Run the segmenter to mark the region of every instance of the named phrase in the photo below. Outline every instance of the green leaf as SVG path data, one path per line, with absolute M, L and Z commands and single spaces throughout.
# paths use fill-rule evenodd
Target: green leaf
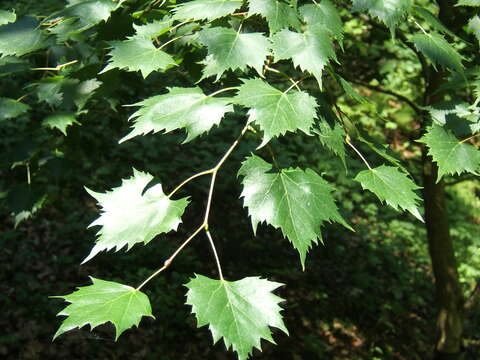
M 264 145 L 274 137 L 282 135 L 289 131 L 293 132 L 300 130 L 308 134 L 316 116 L 316 110 L 317 104 L 314 98 L 307 93 L 302 91 L 291 90 L 287 92 L 280 91 L 259 79 L 242 80 L 245 83 L 240 86 L 239 91 L 233 101 L 238 104 L 252 108 L 249 112 L 249 121 L 254 122 L 259 125 L 261 130 L 264 132 L 263 141 L 260 147 Z
M 273 282 L 257 277 L 249 277 L 236 281 L 215 280 L 201 275 L 197 275 L 185 285 L 188 289 L 186 305 L 192 305 L 192 311 L 196 316 L 198 327 L 208 325 L 213 337 L 214 343 L 223 338 L 226 348 L 232 348 L 237 354 L 239 360 L 246 360 L 252 352 L 253 348 L 261 349 L 260 340 L 264 339 L 274 343 L 269 327 L 275 327 L 288 334 L 280 313 L 281 309 L 278 304 L 284 300 L 271 292 L 284 284 Z
M 432 126 L 428 128 L 427 133 L 417 142 L 425 143 L 428 148 L 428 153 L 438 165 L 438 170 L 437 183 L 446 174 L 454 175 L 466 172 L 477 174 L 480 166 L 480 151 L 473 146 L 459 141 L 451 131 L 446 129 L 434 123 Z
M 480 44 L 480 17 L 477 15 L 470 19 L 470 20 L 468 24 L 469 29 L 471 30 L 476 38 L 479 42 Z
M 29 63 L 29 62 L 23 59 L 18 58 L 14 56 L 7 56 L 3 57 L 0 57 L 0 77 L 7 76 L 13 73 L 20 72 L 24 72 L 28 69 L 30 68 Z
M 1 10 L 0 11 L 0 26 L 3 25 L 10 23 L 15 22 L 16 18 L 16 15 L 14 11 L 10 12 L 11 11 Z
M 132 138 L 138 135 L 146 134 L 152 131 L 155 133 L 164 130 L 168 132 L 178 129 L 185 128 L 188 134 L 184 142 L 185 143 L 210 130 L 214 125 L 218 125 L 225 113 L 233 111 L 233 106 L 229 104 L 229 99 L 225 98 L 215 98 L 205 95 L 200 88 L 169 88 L 169 93 L 152 97 L 133 105 L 142 107 L 129 118 L 134 120 L 133 131 L 119 141 L 122 142 Z
M 201 20 L 205 19 L 212 20 L 226 16 L 232 13 L 237 9 L 242 6 L 244 0 L 194 0 L 179 5 L 174 8 L 174 19 L 181 20 L 189 20 L 187 19 Z
M 47 45 L 45 34 L 39 29 L 39 23 L 34 17 L 26 17 L 19 19 L 16 22 L 7 24 L 0 27 L 0 53 L 3 57 L 9 55 L 21 56 L 43 48 Z
M 150 187 L 144 192 L 145 187 L 154 178 L 149 174 L 134 170 L 133 177 L 122 181 L 122 185 L 105 193 L 97 193 L 87 188 L 88 193 L 96 199 L 102 208 L 103 214 L 88 226 L 102 226 L 98 233 L 97 242 L 87 257 L 82 263 L 86 262 L 102 251 L 114 248 L 118 251 L 126 245 L 128 251 L 134 244 L 142 242 L 146 244 L 159 234 L 175 230 L 181 222 L 181 217 L 188 203 L 188 199 L 170 200 L 163 192 L 161 184 Z
M 344 130 L 342 126 L 337 122 L 335 122 L 333 128 L 327 123 L 328 122 L 324 120 L 319 123 L 319 130 L 313 131 L 318 134 L 321 143 L 335 154 L 340 157 L 345 168 L 346 168 L 346 154 L 345 150 L 344 141 L 346 135 Z
M 300 22 L 296 10 L 282 1 L 276 0 L 249 0 L 249 13 L 258 14 L 266 18 L 271 35 L 272 34 L 284 28 L 292 27 L 296 29 L 300 28 Z
M 299 252 L 302 268 L 305 268 L 305 260 L 308 250 L 322 238 L 320 228 L 324 221 L 336 221 L 350 228 L 338 212 L 335 202 L 331 194 L 334 188 L 330 185 L 311 169 L 303 170 L 296 168 L 283 169 L 278 172 L 272 172 L 272 165 L 254 155 L 247 158 L 243 163 L 238 174 L 244 176 L 242 196 L 252 221 L 253 228 L 255 233 L 259 222 L 264 222 L 282 230 L 283 235 L 287 237 L 294 247 Z
M 426 21 L 436 30 L 445 34 L 447 34 L 451 36 L 452 37 L 456 37 L 456 35 L 442 24 L 442 22 L 433 14 L 429 11 L 427 9 L 415 6 L 414 9 L 415 13 L 419 15 Z
M 240 33 L 231 28 L 217 27 L 203 29 L 199 34 L 199 42 L 208 47 L 208 56 L 202 63 L 206 65 L 203 71 L 202 79 L 215 75 L 217 81 L 225 71 L 239 69 L 246 72 L 247 67 L 252 67 L 261 75 L 264 62 L 269 52 L 269 44 L 267 38 L 260 33 Z
M 480 5 L 480 0 L 459 0 L 456 5 L 457 6 L 462 6 L 479 7 Z
M 99 325 L 110 322 L 114 325 L 116 331 L 115 340 L 126 330 L 134 326 L 138 326 L 143 315 L 154 318 L 152 312 L 150 302 L 148 298 L 144 293 L 129 286 L 113 282 L 98 279 L 91 277 L 92 285 L 80 287 L 73 293 L 63 296 L 53 296 L 53 298 L 61 298 L 70 303 L 57 316 L 67 316 L 55 334 L 53 340 L 62 334 L 76 328 L 81 328 L 88 324 L 92 330 Z
M 80 124 L 76 120 L 76 114 L 71 112 L 58 112 L 52 114 L 48 116 L 44 119 L 42 124 L 49 127 L 53 129 L 55 128 L 59 130 L 66 136 L 67 136 L 66 130 L 68 126 L 75 124 Z
M 161 35 L 169 30 L 172 24 L 173 20 L 169 17 L 165 16 L 163 19 L 154 21 L 143 25 L 133 25 L 137 35 L 140 37 L 145 37 L 150 39 L 155 38 Z
M 346 80 L 340 76 L 336 74 L 334 74 L 334 76 L 337 81 L 344 91 L 345 91 L 346 95 L 361 104 L 368 104 L 369 102 L 364 96 L 360 95 L 350 83 Z
M 342 44 L 343 38 L 343 24 L 337 9 L 329 0 L 323 0 L 319 3 L 313 4 L 308 4 L 301 7 L 299 9 L 300 14 L 306 23 L 311 26 L 319 25 L 323 25 L 331 34 L 335 38 Z
M 358 173 L 354 180 L 360 182 L 363 188 L 372 192 L 378 197 L 380 201 L 385 202 L 396 210 L 400 208 L 409 212 L 423 222 L 423 218 L 420 214 L 418 207 L 418 201 L 421 200 L 413 190 L 421 189 L 405 174 L 396 167 L 382 165 L 378 167 L 362 171 Z
M 17 117 L 27 112 L 31 108 L 28 105 L 13 99 L 0 97 L 0 122 L 9 119 Z
M 417 49 L 431 60 L 435 67 L 437 65 L 443 66 L 452 70 L 460 72 L 463 68 L 462 62 L 462 58 L 458 52 L 439 34 L 433 33 L 427 34 L 417 34 L 413 36 L 411 40 L 415 45 Z
M 410 11 L 413 1 L 411 0 L 353 0 L 353 7 L 352 11 L 355 12 L 368 11 L 370 15 L 378 18 L 386 24 L 389 28 L 392 35 L 393 36 L 396 27 Z
M 100 73 L 103 73 L 116 68 L 134 72 L 139 70 L 144 78 L 154 71 L 162 71 L 176 64 L 174 60 L 170 55 L 155 47 L 151 41 L 144 37 L 135 36 L 123 41 L 115 41 L 111 42 L 112 50 L 107 54 L 111 57 L 108 64 Z
M 295 66 L 314 75 L 320 85 L 322 84 L 322 70 L 328 63 L 330 59 L 336 60 L 336 57 L 332 42 L 329 35 L 329 31 L 321 25 L 307 27 L 304 33 L 298 33 L 285 29 L 275 34 L 272 38 L 272 48 L 274 55 L 275 61 L 277 61 L 291 58 Z

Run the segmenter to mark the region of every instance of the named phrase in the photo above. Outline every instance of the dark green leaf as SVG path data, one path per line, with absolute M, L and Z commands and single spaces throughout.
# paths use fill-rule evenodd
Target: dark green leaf
M 19 19 L 15 22 L 0 27 L 0 53 L 3 57 L 9 55 L 21 56 L 43 48 L 47 45 L 46 37 L 39 28 L 39 23 L 35 18 L 29 17 L 26 17 Z
M 28 105 L 10 98 L 0 98 L 0 122 L 9 119 L 14 118 L 23 114 L 31 108 Z
M 440 35 L 435 33 L 431 33 L 429 34 L 417 34 L 412 37 L 412 41 L 415 45 L 417 49 L 430 59 L 434 65 L 440 65 L 455 71 L 462 71 L 463 67 L 462 62 L 462 58 L 458 52 Z

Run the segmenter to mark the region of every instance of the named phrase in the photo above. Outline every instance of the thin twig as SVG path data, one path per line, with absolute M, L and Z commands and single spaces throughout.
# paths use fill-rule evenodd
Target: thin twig
M 212 97 L 213 97 L 221 93 L 228 91 L 234 90 L 238 90 L 238 87 L 226 87 L 228 88 L 221 89 L 207 96 Z
M 180 35 L 182 36 L 178 36 L 166 42 L 160 46 L 157 50 L 161 50 L 162 49 L 169 44 L 186 36 L 184 35 Z
M 58 65 L 55 67 L 47 67 L 33 68 L 30 70 L 39 71 L 60 71 L 64 68 L 70 65 L 72 65 L 78 62 L 78 60 L 74 60 L 63 64 Z
M 480 133 L 476 133 L 478 134 L 475 134 L 467 138 L 460 141 L 460 143 L 464 143 L 476 137 L 480 136 Z
M 218 255 L 216 249 L 215 245 L 212 238 L 209 230 L 206 230 L 206 234 L 208 238 L 213 251 L 217 266 L 219 272 L 219 276 L 221 280 L 224 280 L 222 271 Z
M 348 134 L 345 140 L 348 145 L 353 149 L 366 165 L 370 171 L 372 169 L 368 162 L 367 161 L 357 148 L 351 143 L 351 140 Z
M 210 170 L 206 170 L 199 173 L 197 173 L 185 180 L 172 191 L 167 197 L 170 198 L 180 189 L 189 182 L 198 177 L 206 175 L 213 173 L 213 169 L 208 169 Z

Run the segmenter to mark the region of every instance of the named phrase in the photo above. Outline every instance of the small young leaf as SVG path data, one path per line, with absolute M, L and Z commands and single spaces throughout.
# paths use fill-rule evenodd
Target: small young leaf
M 0 26 L 3 25 L 10 23 L 15 22 L 16 18 L 16 15 L 14 11 L 10 12 L 11 11 L 1 10 L 0 11 Z
M 271 35 L 272 34 L 284 28 L 292 27 L 296 29 L 300 28 L 300 22 L 297 13 L 294 8 L 279 0 L 249 0 L 249 12 L 253 14 L 259 14 L 266 18 Z
M 159 49 L 157 49 L 149 39 L 144 37 L 135 36 L 123 41 L 115 41 L 111 42 L 112 48 L 108 55 L 111 57 L 108 65 L 100 72 L 103 73 L 115 68 L 124 69 L 131 71 L 140 71 L 145 79 L 153 71 L 163 70 L 176 65 L 175 61 L 170 55 Z
M 477 15 L 476 15 L 472 18 L 471 18 L 468 24 L 469 29 L 471 30 L 479 43 L 480 43 L 480 17 Z
M 417 49 L 430 59 L 434 65 L 438 65 L 443 66 L 451 70 L 460 72 L 463 68 L 462 62 L 462 58 L 458 52 L 439 34 L 433 33 L 427 34 L 417 34 L 412 37 L 412 41 L 415 45 Z
M 425 143 L 429 149 L 428 153 L 438 165 L 438 170 L 437 183 L 446 174 L 454 175 L 466 172 L 477 174 L 480 169 L 480 151 L 473 146 L 465 143 L 461 143 L 451 131 L 446 129 L 434 123 L 427 131 L 427 133 L 417 142 Z
M 114 325 L 116 331 L 115 340 L 126 330 L 134 326 L 138 326 L 143 315 L 154 318 L 152 312 L 150 302 L 148 298 L 144 293 L 129 286 L 113 282 L 98 279 L 91 277 L 92 285 L 81 287 L 76 291 L 70 294 L 63 296 L 53 296 L 53 298 L 61 298 L 70 303 L 58 315 L 67 317 L 62 323 L 54 336 L 54 340 L 62 334 L 76 328 L 81 328 L 88 324 L 92 330 L 99 325 L 110 322 Z
M 261 350 L 260 340 L 264 339 L 274 343 L 269 326 L 277 328 L 288 334 L 280 313 L 281 309 L 278 304 L 283 300 L 271 292 L 284 284 L 273 282 L 257 277 L 250 277 L 235 281 L 215 280 L 201 275 L 197 275 L 185 285 L 188 289 L 186 305 L 192 305 L 192 312 L 196 315 L 198 327 L 208 325 L 213 337 L 214 343 L 223 338 L 226 348 L 232 348 L 237 354 L 239 360 L 246 360 L 254 348 Z
M 272 172 L 272 165 L 254 155 L 249 157 L 243 162 L 238 174 L 244 176 L 242 196 L 244 200 L 244 206 L 248 208 L 249 215 L 251 216 L 254 233 L 259 222 L 264 222 L 282 230 L 283 235 L 287 237 L 294 247 L 299 252 L 302 268 L 305 268 L 305 260 L 308 250 L 321 239 L 320 226 L 326 221 L 336 221 L 350 228 L 338 212 L 335 202 L 331 194 L 334 188 L 330 185 L 311 169 L 303 170 L 296 168 L 283 169 L 278 172 Z
M 370 15 L 378 18 L 386 24 L 393 36 L 396 27 L 409 12 L 412 6 L 413 0 L 384 0 L 380 1 L 376 0 L 353 0 L 353 12 L 368 11 Z
M 42 124 L 49 127 L 53 129 L 55 128 L 59 130 L 66 136 L 67 136 L 66 130 L 68 126 L 70 126 L 76 123 L 79 124 L 76 120 L 76 114 L 71 112 L 58 112 L 48 116 L 44 119 Z
M 299 12 L 306 23 L 311 26 L 319 25 L 323 25 L 331 34 L 335 38 L 342 44 L 343 38 L 343 24 L 337 9 L 335 7 L 329 0 L 323 0 L 319 3 L 313 4 L 308 4 L 303 6 L 299 8 Z
M 261 75 L 264 62 L 269 52 L 269 46 L 267 38 L 260 33 L 240 33 L 231 28 L 217 27 L 203 29 L 199 34 L 199 41 L 208 48 L 208 56 L 202 63 L 206 65 L 203 71 L 202 79 L 215 75 L 217 81 L 225 71 L 238 69 L 245 71 L 248 67 L 252 67 Z
M 128 251 L 134 244 L 142 242 L 146 244 L 159 234 L 175 230 L 181 222 L 181 217 L 188 203 L 188 199 L 170 200 L 163 192 L 161 184 L 156 185 L 143 192 L 148 183 L 153 179 L 152 175 L 135 170 L 133 177 L 122 181 L 122 185 L 105 193 L 97 193 L 87 189 L 88 193 L 96 199 L 102 208 L 103 214 L 88 226 L 103 226 L 97 234 L 98 238 L 96 243 L 87 257 L 82 263 L 86 262 L 102 251 L 114 248 L 118 251 L 126 245 Z
M 0 27 L 0 55 L 3 57 L 9 55 L 21 56 L 43 48 L 47 45 L 47 38 L 39 28 L 39 23 L 34 17 L 24 17 L 14 22 Z
M 195 88 L 169 88 L 169 93 L 152 97 L 133 105 L 142 107 L 129 118 L 134 120 L 133 131 L 119 141 L 122 142 L 132 138 L 138 135 L 161 131 L 169 132 L 176 129 L 185 128 L 188 134 L 184 142 L 188 142 L 200 135 L 210 130 L 214 125 L 218 125 L 225 113 L 233 111 L 232 105 L 229 105 L 229 99 L 221 98 L 215 98 L 204 95 L 201 89 L 197 87 Z
M 14 118 L 23 114 L 29 110 L 30 106 L 19 101 L 13 99 L 0 97 L 0 122 L 9 119 Z
M 321 144 L 340 157 L 345 168 L 346 168 L 345 151 L 344 140 L 346 135 L 344 130 L 342 126 L 337 122 L 335 122 L 333 128 L 325 121 L 321 121 L 319 124 L 319 130 L 314 130 L 314 132 L 318 134 Z
M 205 19 L 212 20 L 231 14 L 243 4 L 243 0 L 194 0 L 177 5 L 174 10 L 175 14 L 173 18 L 177 20 L 189 20 L 187 19 L 201 20 Z
M 143 25 L 133 25 L 136 32 L 137 36 L 141 37 L 145 37 L 150 39 L 155 38 L 168 31 L 172 24 L 173 20 L 169 17 L 165 17 L 160 20 L 156 20 Z
M 384 201 L 396 210 L 400 208 L 408 211 L 422 222 L 424 221 L 418 209 L 418 201 L 421 200 L 414 191 L 420 188 L 404 173 L 400 171 L 395 167 L 382 165 L 378 167 L 362 171 L 358 173 L 354 180 L 360 182 L 363 188 L 372 192 L 378 197 L 380 201 Z
M 251 122 L 253 121 L 259 125 L 264 134 L 263 141 L 260 147 L 264 145 L 272 138 L 284 134 L 288 131 L 294 132 L 300 130 L 308 134 L 316 116 L 316 110 L 317 104 L 314 98 L 307 93 L 302 91 L 290 90 L 288 93 L 279 91 L 262 80 L 258 79 L 243 80 L 244 84 L 241 85 L 238 93 L 233 100 L 235 103 L 252 108 L 249 112 Z

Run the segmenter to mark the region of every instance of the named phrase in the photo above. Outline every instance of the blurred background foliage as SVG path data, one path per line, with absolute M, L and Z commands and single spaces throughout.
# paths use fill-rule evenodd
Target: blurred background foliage
M 136 247 L 127 253 L 105 253 L 86 265 L 78 266 L 94 242 L 95 230 L 85 228 L 98 214 L 95 203 L 84 190 L 84 186 L 100 192 L 115 186 L 131 173 L 131 166 L 152 173 L 170 190 L 182 179 L 215 163 L 239 132 L 239 122 L 234 114 L 207 136 L 180 146 L 183 134 L 143 137 L 118 145 L 117 140 L 128 131 L 127 119 L 133 109 L 120 106 L 133 103 L 160 91 L 165 86 L 186 86 L 193 81 L 181 68 L 173 74 L 153 74 L 144 81 L 139 74 L 111 71 L 98 77 L 102 83 L 95 93 L 86 95 L 89 107 L 63 135 L 59 129 L 42 126 L 42 121 L 51 111 L 56 92 L 42 72 L 15 72 L 0 75 L 0 97 L 19 98 L 28 93 L 25 102 L 33 107 L 29 113 L 0 123 L 0 310 L 0 357 L 11 359 L 232 359 L 234 354 L 224 352 L 223 342 L 211 347 L 211 336 L 206 328 L 198 329 L 189 308 L 184 305 L 185 284 L 194 273 L 213 274 L 215 270 L 207 243 L 200 237 L 176 260 L 174 266 L 147 287 L 157 321 L 143 319 L 140 328 L 127 331 L 115 344 L 112 339 L 112 326 L 101 326 L 92 334 L 86 329 L 78 330 L 51 343 L 51 339 L 60 320 L 55 317 L 62 305 L 47 296 L 64 294 L 88 282 L 88 275 L 135 285 L 160 265 L 201 218 L 208 185 L 204 178 L 189 184 L 182 193 L 191 195 L 193 201 L 178 232 L 164 236 L 145 247 Z M 253 237 L 249 220 L 239 200 L 240 187 L 235 175 L 244 156 L 254 149 L 259 141 L 250 133 L 219 174 L 211 218 L 211 226 L 219 243 L 227 278 L 234 279 L 259 274 L 286 284 L 279 292 L 287 300 L 284 313 L 291 337 L 276 333 L 277 347 L 263 342 L 263 353 L 255 353 L 257 359 L 427 359 L 432 350 L 435 315 L 433 300 L 434 289 L 423 225 L 407 214 L 401 214 L 380 203 L 350 178 L 364 167 L 360 162 L 347 162 L 348 171 L 314 138 L 298 135 L 275 140 L 272 144 L 278 162 L 287 166 L 311 167 L 337 186 L 335 195 L 345 215 L 357 232 L 349 232 L 338 226 L 328 226 L 324 231 L 325 244 L 315 247 L 307 259 L 307 271 L 301 272 L 297 255 L 280 233 L 262 225 Z M 358 103 L 345 96 L 333 81 L 325 84 L 332 94 L 337 94 L 340 110 L 351 120 L 362 124 L 371 136 L 387 140 L 404 165 L 413 171 L 419 155 L 402 130 L 413 118 L 412 110 L 391 97 L 367 88 L 379 85 L 414 98 L 419 66 L 412 53 L 391 39 L 385 30 L 367 28 L 360 18 L 345 23 L 351 36 L 345 39 L 344 47 L 375 63 L 375 79 L 356 89 L 368 102 Z M 456 246 L 462 283 L 467 293 L 472 291 L 480 274 L 478 251 L 480 215 L 479 182 L 465 181 L 448 187 L 452 234 Z M 100 25 L 98 41 L 103 43 L 78 47 L 52 46 L 46 61 L 44 54 L 35 55 L 32 60 L 39 66 L 67 58 L 67 52 L 93 52 L 114 34 L 131 34 L 132 26 L 114 18 L 109 25 Z M 63 1 L 2 0 L 0 9 L 15 9 L 17 14 L 49 14 L 65 5 Z M 466 332 L 470 360 L 480 355 L 480 322 L 476 315 Z M 76 73 L 62 72 L 82 81 L 95 75 L 100 69 L 93 63 Z M 195 54 L 181 60 L 192 74 L 201 56 Z M 366 145 L 359 144 L 372 164 L 379 165 L 382 160 Z M 367 44 L 370 37 L 378 39 L 369 46 L 358 46 L 359 41 Z M 28 99 L 38 96 L 46 100 L 40 103 Z M 339 54 L 341 64 L 350 61 Z M 31 65 L 17 64 L 19 70 Z M 34 89 L 25 86 L 37 82 Z

